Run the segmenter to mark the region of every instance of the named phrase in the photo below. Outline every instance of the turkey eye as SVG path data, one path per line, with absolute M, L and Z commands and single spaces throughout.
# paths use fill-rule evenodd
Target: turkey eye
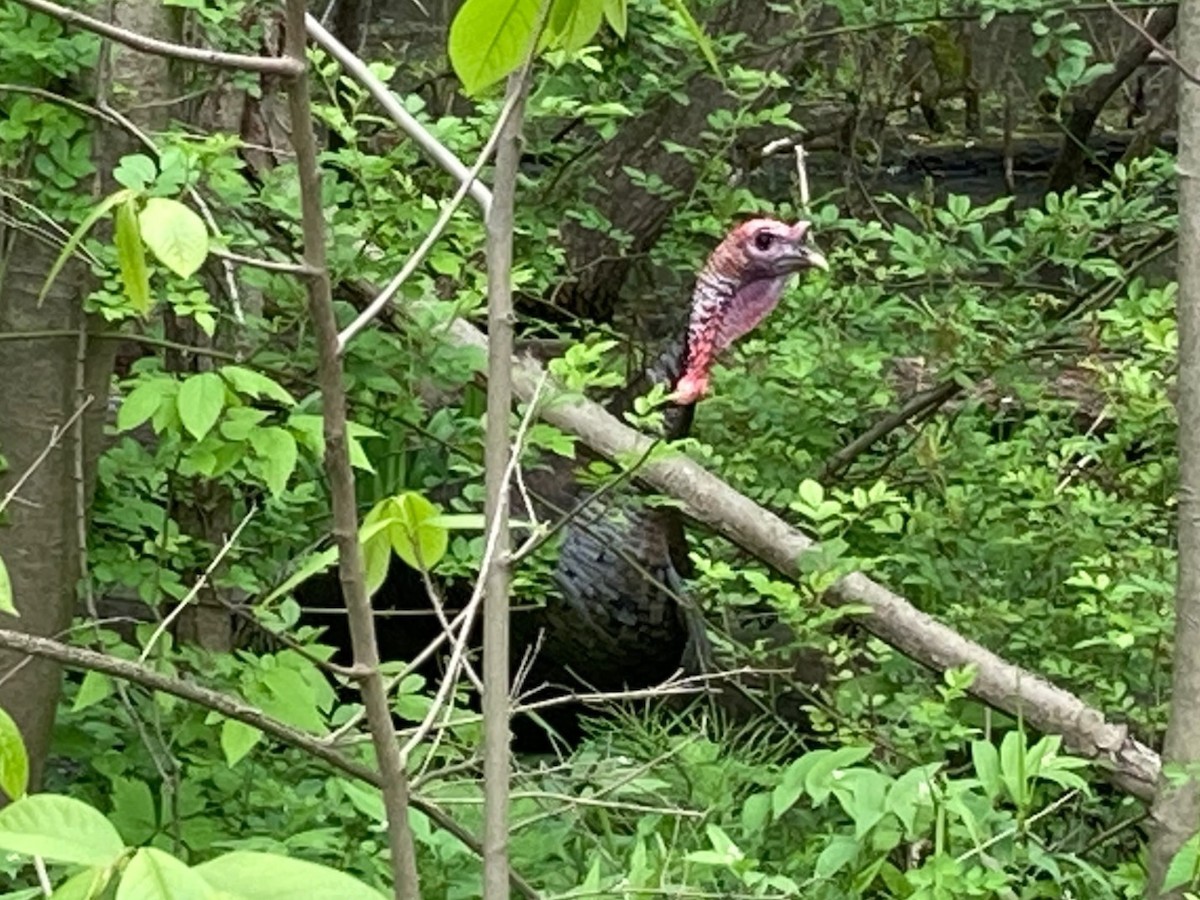
M 766 251 L 770 249 L 774 242 L 774 235 L 769 232 L 760 232 L 755 237 L 755 246 L 761 251 Z

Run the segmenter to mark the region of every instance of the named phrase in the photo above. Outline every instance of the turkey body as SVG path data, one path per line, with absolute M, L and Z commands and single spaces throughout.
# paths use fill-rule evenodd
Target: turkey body
M 699 613 L 688 605 L 684 580 L 690 569 L 683 517 L 674 507 L 649 504 L 647 496 L 627 481 L 610 490 L 587 490 L 573 476 L 579 461 L 531 473 L 526 479 L 534 494 L 549 499 L 558 510 L 571 510 L 553 573 L 555 590 L 543 608 L 514 623 L 515 647 L 536 645 L 538 652 L 530 679 L 546 678 L 578 688 L 584 685 L 604 691 L 646 687 L 660 683 L 682 667 L 693 670 L 704 651 L 703 625 Z M 686 367 L 686 342 L 679 338 L 661 352 L 657 360 L 607 406 L 618 418 L 632 407 L 632 400 L 655 385 L 672 386 Z M 663 440 L 676 440 L 690 433 L 695 404 L 671 405 L 663 411 Z

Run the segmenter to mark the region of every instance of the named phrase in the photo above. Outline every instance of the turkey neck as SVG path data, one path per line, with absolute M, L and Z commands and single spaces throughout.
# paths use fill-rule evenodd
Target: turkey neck
M 723 316 L 734 298 L 737 285 L 733 280 L 717 273 L 706 267 L 697 279 L 688 319 L 680 329 L 678 334 L 661 347 L 651 363 L 620 392 L 609 406 L 610 412 L 619 417 L 631 409 L 636 398 L 645 394 L 655 385 L 662 385 L 669 394 L 688 367 L 690 345 L 699 333 L 698 323 L 712 318 Z M 669 402 L 661 409 L 663 420 L 662 439 L 675 440 L 688 436 L 694 419 L 695 403 L 682 404 Z

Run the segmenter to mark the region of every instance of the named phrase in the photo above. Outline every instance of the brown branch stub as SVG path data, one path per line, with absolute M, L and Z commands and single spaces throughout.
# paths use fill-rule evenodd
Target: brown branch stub
M 29 9 L 45 14 L 67 24 L 74 25 L 142 52 L 222 68 L 228 68 L 294 78 L 304 71 L 304 65 L 286 57 L 267 57 L 228 53 L 178 44 L 145 36 L 47 0 L 16 0 Z

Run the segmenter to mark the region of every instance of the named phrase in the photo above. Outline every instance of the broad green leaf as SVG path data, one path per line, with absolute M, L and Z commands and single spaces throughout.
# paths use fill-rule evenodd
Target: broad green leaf
M 27 791 L 29 770 L 28 758 L 21 734 L 15 722 L 4 709 L 0 707 L 0 789 L 10 800 L 20 799 Z
M 281 596 L 290 593 L 297 586 L 315 575 L 325 571 L 338 563 L 338 552 L 336 546 L 308 555 L 297 570 L 269 594 L 263 601 L 264 605 L 268 605 Z
M 817 761 L 808 772 L 805 781 L 805 791 L 812 799 L 815 806 L 823 803 L 834 785 L 838 770 L 852 766 L 869 756 L 873 749 L 869 747 L 843 747 L 828 754 Z
M 149 842 L 158 830 L 158 814 L 154 795 L 146 782 L 136 778 L 116 777 L 112 779 L 112 811 L 109 817 L 129 846 L 136 846 Z
M 108 675 L 94 671 L 88 671 L 83 679 L 72 706 L 72 711 L 77 712 L 85 709 L 109 697 L 113 691 L 113 683 Z
M 238 393 L 247 395 L 257 399 L 264 396 L 277 401 L 287 406 L 296 406 L 296 401 L 288 391 L 269 376 L 235 364 L 221 367 L 219 374 L 226 379 L 234 390 Z
M 605 0 L 554 0 L 548 22 L 547 33 L 543 38 L 543 45 L 549 44 L 571 52 L 575 52 L 588 44 L 598 31 L 603 19 Z
M 972 741 L 971 751 L 976 775 L 986 792 L 988 797 L 994 800 L 1000 797 L 1002 786 L 999 755 L 995 747 L 989 740 Z
M 237 763 L 249 753 L 262 737 L 262 732 L 258 729 L 237 720 L 225 719 L 222 724 L 220 742 L 227 764 L 231 768 L 235 767 Z
M 106 866 L 112 864 L 126 849 L 115 827 L 98 811 L 83 801 L 64 796 L 51 794 L 36 794 L 18 799 L 0 812 L 0 849 L 24 855 L 36 855 L 50 861 L 91 866 Z
M 830 842 L 817 858 L 813 874 L 820 879 L 828 879 L 854 861 L 858 854 L 860 847 L 858 842 L 853 838 L 847 835 L 839 835 L 832 838 Z
M 149 313 L 152 303 L 149 281 L 149 273 L 143 244 L 139 233 L 135 200 L 131 197 L 116 210 L 115 241 L 119 268 L 127 296 L 136 312 L 144 317 Z
M 1162 886 L 1162 892 L 1174 890 L 1184 886 L 1192 886 L 1200 873 L 1200 834 L 1195 834 L 1184 843 L 1171 859 Z
M 392 544 L 388 531 L 396 522 L 392 509 L 393 498 L 385 498 L 374 506 L 364 518 L 359 533 L 359 539 L 362 547 L 364 576 L 368 595 L 373 595 L 385 581 L 392 553 Z
M 119 431 L 127 431 L 137 427 L 153 417 L 165 399 L 174 396 L 178 389 L 178 383 L 169 378 L 156 378 L 140 384 L 121 401 L 117 416 L 117 426 Z
M 195 870 L 213 887 L 245 900 L 294 900 L 301 897 L 305 900 L 384 900 L 384 895 L 342 872 L 313 863 L 260 852 L 235 851 L 196 866 Z
M 317 708 L 316 693 L 313 686 L 296 670 L 285 666 L 281 666 L 261 672 L 261 682 L 269 695 L 263 699 L 263 710 L 283 722 L 313 733 L 322 733 L 325 729 L 324 721 Z
M 719 80 L 723 79 L 711 42 L 702 28 L 692 15 L 687 6 L 685 0 L 666 0 L 667 5 L 673 9 L 677 14 L 716 76 Z
M 105 896 L 105 891 L 112 879 L 114 871 L 110 866 L 98 866 L 86 869 L 73 876 L 59 886 L 51 896 L 51 900 L 99 900 Z
M 202 219 L 188 207 L 176 200 L 155 197 L 147 200 L 139 218 L 141 236 L 146 245 L 161 263 L 183 278 L 189 277 L 199 269 L 208 255 L 209 246 L 208 231 Z
M 39 307 L 44 301 L 46 295 L 67 261 L 96 222 L 113 208 L 136 196 L 136 193 L 127 189 L 123 189 L 102 200 L 87 216 L 67 241 L 51 268 L 38 296 Z
M 200 874 L 169 854 L 152 847 L 145 847 L 138 850 L 125 869 L 116 893 L 116 900 L 208 900 L 215 892 Z
M 441 560 L 448 548 L 448 534 L 445 528 L 432 522 L 440 513 L 436 506 L 415 492 L 405 492 L 391 499 L 391 515 L 396 518 L 397 524 L 389 530 L 392 547 L 400 558 L 412 568 L 429 570 Z
M 131 154 L 122 157 L 112 174 L 115 181 L 124 187 L 134 191 L 141 191 L 153 183 L 157 176 L 157 168 L 152 159 L 144 154 Z
M 502 79 L 521 65 L 532 45 L 542 0 L 466 0 L 455 17 L 449 32 L 448 50 L 451 63 L 467 94 L 472 95 Z
M 205 372 L 188 377 L 180 387 L 176 403 L 182 424 L 195 439 L 200 440 L 208 433 L 216 422 L 225 404 L 225 383 L 215 372 Z
M 251 431 L 249 437 L 256 455 L 263 463 L 263 473 L 268 487 L 274 496 L 279 496 L 283 492 L 296 466 L 298 457 L 297 444 L 292 434 L 285 429 L 277 426 L 272 426 Z
M 626 38 L 628 22 L 628 0 L 604 0 L 604 15 L 610 26 L 617 35 L 623 39 Z
M 11 578 L 6 565 L 2 557 L 0 557 L 0 612 L 6 613 L 15 617 L 21 616 L 15 606 Z

